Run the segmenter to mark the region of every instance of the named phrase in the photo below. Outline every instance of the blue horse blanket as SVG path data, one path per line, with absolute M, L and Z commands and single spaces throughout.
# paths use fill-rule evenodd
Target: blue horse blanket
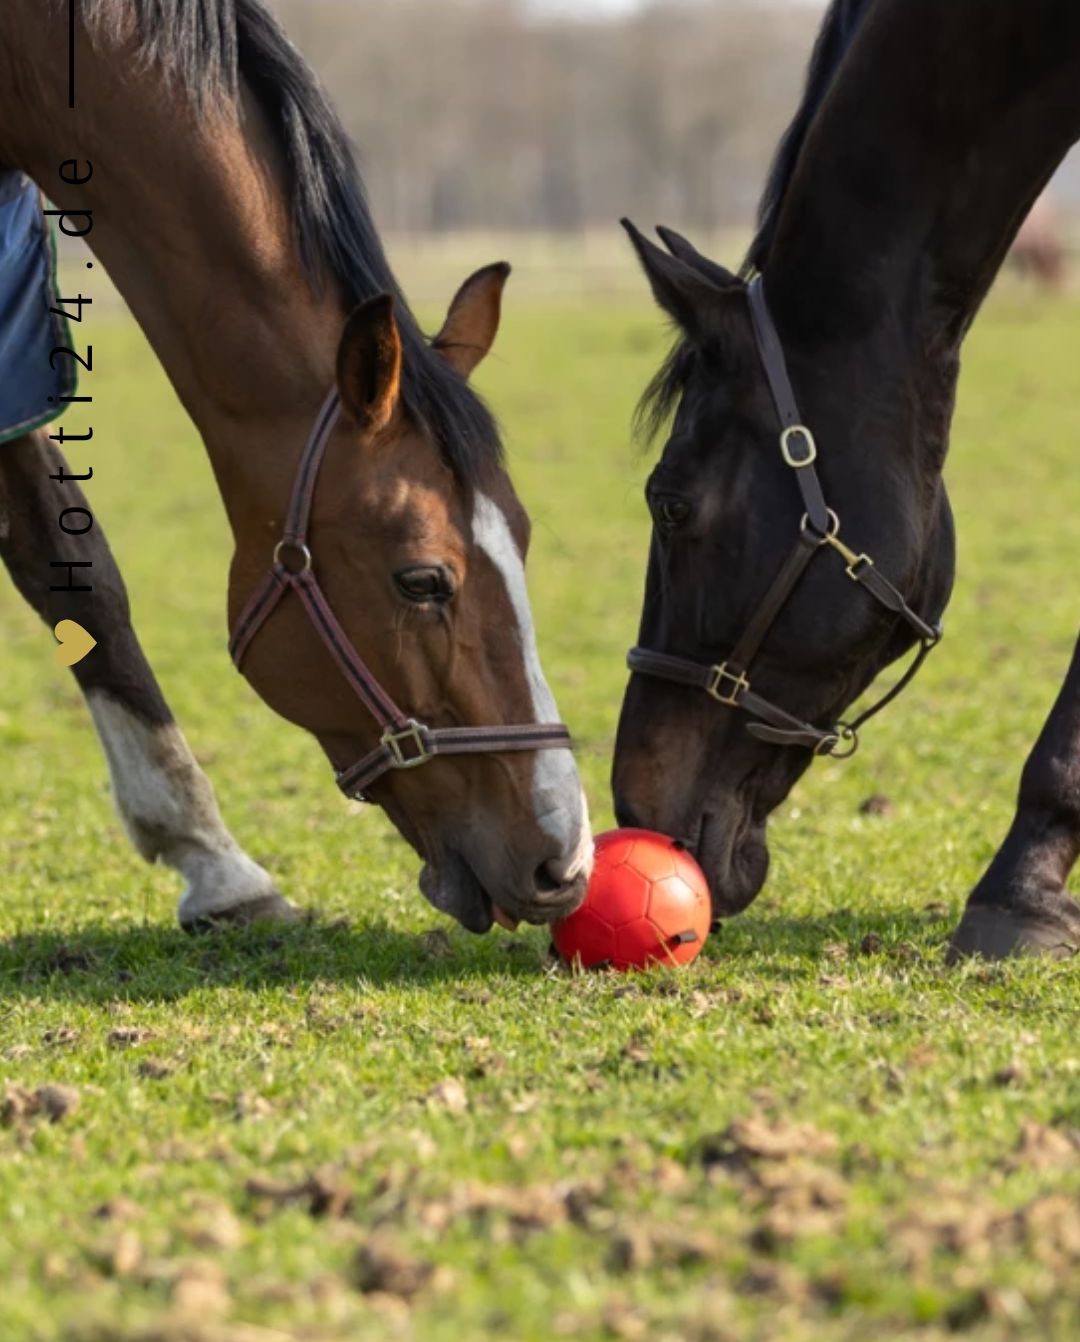
M 66 356 L 55 359 L 56 369 L 50 366 L 50 354 L 55 348 L 69 344 L 67 320 L 49 309 L 56 307 L 55 252 L 49 227 L 42 213 L 42 198 L 36 185 L 19 172 L 0 169 L 0 443 L 20 436 L 55 419 L 68 407 L 58 398 L 75 393 L 74 361 Z

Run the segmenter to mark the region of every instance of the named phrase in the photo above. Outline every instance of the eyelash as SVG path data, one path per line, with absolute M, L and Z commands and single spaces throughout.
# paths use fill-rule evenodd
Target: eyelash
M 691 505 L 684 500 L 669 498 L 656 498 L 649 501 L 650 510 L 656 527 L 666 534 L 671 534 L 683 526 L 691 515 Z
M 418 606 L 441 606 L 450 602 L 455 594 L 452 577 L 447 570 L 437 567 L 419 567 L 414 569 L 404 570 L 394 575 L 394 582 L 398 592 L 404 599 Z M 425 582 L 429 584 L 426 589 L 421 585 Z M 410 588 L 410 581 L 415 585 Z

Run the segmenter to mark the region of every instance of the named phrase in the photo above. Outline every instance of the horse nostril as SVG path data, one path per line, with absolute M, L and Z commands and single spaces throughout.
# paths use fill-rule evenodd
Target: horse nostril
M 549 860 L 540 864 L 536 869 L 534 875 L 534 882 L 537 893 L 542 896 L 557 894 L 563 890 L 567 883 L 559 867 L 555 862 Z

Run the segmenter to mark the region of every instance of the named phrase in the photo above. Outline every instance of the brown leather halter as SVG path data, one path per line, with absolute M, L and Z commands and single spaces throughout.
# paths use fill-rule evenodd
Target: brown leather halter
M 238 670 L 250 645 L 286 592 L 296 591 L 315 628 L 358 698 L 383 730 L 379 745 L 352 765 L 336 773 L 337 784 L 347 796 L 366 801 L 368 788 L 388 771 L 416 768 L 437 756 L 572 748 L 570 733 L 563 724 L 431 728 L 404 713 L 382 687 L 353 646 L 329 604 L 316 577 L 308 536 L 314 491 L 325 452 L 340 413 L 340 398 L 335 388 L 327 398 L 317 418 L 300 461 L 282 537 L 274 549 L 272 567 L 243 610 L 229 640 L 229 651 Z M 291 568 L 282 561 L 287 553 L 299 564 Z
M 637 647 L 631 650 L 626 661 L 631 671 L 702 689 L 723 706 L 740 709 L 754 718 L 746 727 L 755 738 L 775 744 L 806 747 L 816 754 L 848 758 L 858 747 L 858 730 L 896 698 L 908 686 L 942 636 L 941 626 L 928 624 L 910 608 L 898 589 L 882 575 L 869 555 L 852 550 L 839 537 L 839 516 L 827 506 L 816 467 L 817 447 L 811 431 L 802 423 L 779 339 L 766 304 L 762 276 L 750 281 L 747 291 L 757 347 L 781 425 L 780 447 L 784 462 L 794 471 L 805 509 L 798 541 L 730 655 L 722 663 L 709 665 Z M 749 675 L 753 660 L 814 555 L 827 546 L 843 558 L 846 575 L 865 589 L 885 608 L 904 620 L 916 633 L 920 644 L 916 657 L 898 682 L 877 702 L 853 720 L 824 729 L 801 720 L 753 691 Z

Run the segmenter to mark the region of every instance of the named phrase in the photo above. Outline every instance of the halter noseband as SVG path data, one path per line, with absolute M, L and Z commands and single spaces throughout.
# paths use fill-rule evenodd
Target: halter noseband
M 794 471 L 805 509 L 798 541 L 730 655 L 722 663 L 710 665 L 636 647 L 628 653 L 627 664 L 632 671 L 704 690 L 721 705 L 746 711 L 753 719 L 746 728 L 755 738 L 774 744 L 806 747 L 816 754 L 848 758 L 858 747 L 858 730 L 905 689 L 943 635 L 940 625 L 929 625 L 911 609 L 898 589 L 882 575 L 868 554 L 855 552 L 839 538 L 839 516 L 827 506 L 816 467 L 817 447 L 811 431 L 802 423 L 779 339 L 766 303 L 761 275 L 752 279 L 747 290 L 756 343 L 781 426 L 780 445 L 783 461 Z M 824 729 L 803 721 L 754 692 L 748 675 L 754 659 L 813 556 L 825 546 L 841 556 L 848 577 L 868 591 L 887 610 L 903 619 L 916 633 L 920 644 L 916 657 L 895 686 L 855 720 Z
M 563 723 L 443 728 L 431 728 L 402 712 L 362 660 L 331 608 L 316 577 L 308 535 L 315 486 L 326 449 L 340 413 L 340 399 L 336 389 L 329 394 L 315 422 L 299 464 L 283 535 L 273 551 L 272 567 L 243 610 L 229 640 L 229 651 L 238 670 L 251 643 L 287 591 L 297 592 L 315 628 L 359 700 L 383 730 L 378 747 L 335 775 L 339 788 L 348 796 L 367 801 L 367 789 L 387 772 L 418 767 L 436 756 L 572 748 L 570 733 Z M 285 555 L 293 556 L 294 568 L 283 562 Z

